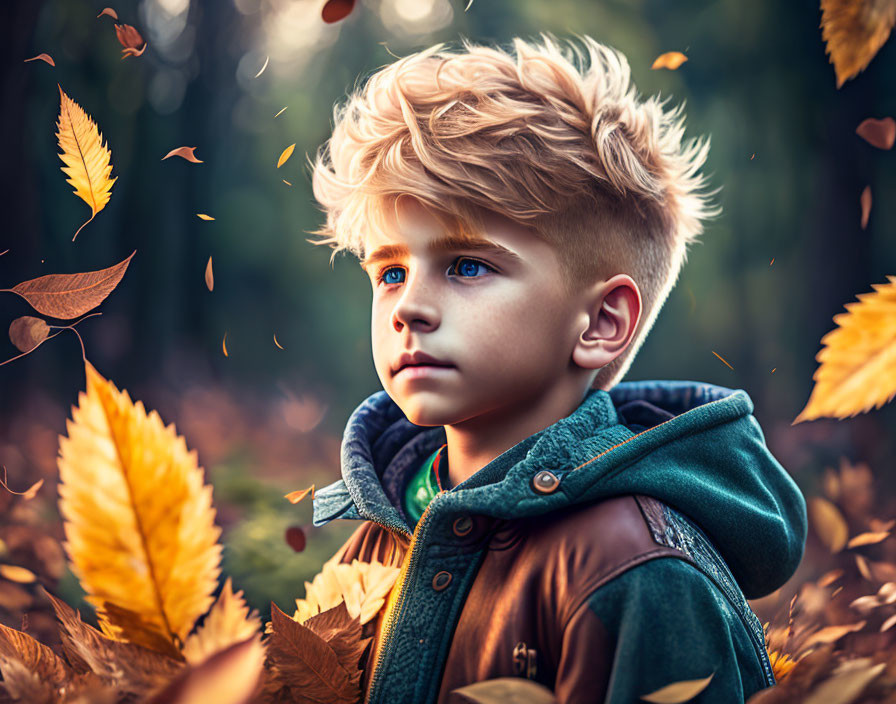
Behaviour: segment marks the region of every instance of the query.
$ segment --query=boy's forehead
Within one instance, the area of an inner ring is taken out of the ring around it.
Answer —
[[[490,253],[518,260],[522,259],[527,242],[536,239],[534,231],[497,213],[480,208],[475,211],[479,222],[471,223],[450,217],[440,218],[413,199],[402,199],[392,208],[388,208],[384,213],[385,233],[374,227],[369,230],[365,239],[361,263],[362,269],[382,259],[406,256],[413,250],[439,252],[463,249]]]

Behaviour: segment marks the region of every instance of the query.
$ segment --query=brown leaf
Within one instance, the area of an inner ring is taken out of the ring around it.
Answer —
[[[45,62],[54,67],[55,67],[55,63],[51,56],[45,53],[42,53],[34,57],[24,60],[24,62],[39,60],[45,61]]]
[[[194,152],[197,147],[193,147],[181,146],[183,147],[176,148],[168,152],[162,159],[162,161],[172,156],[178,156],[193,163],[205,163],[195,156]]]
[[[188,638],[183,647],[183,654],[189,663],[195,665],[212,655],[261,632],[261,624],[256,612],[251,610],[244,600],[242,591],[233,592],[231,580],[228,576],[217,600],[206,617],[201,627]]]
[[[0,656],[17,660],[51,686],[57,688],[65,684],[74,674],[66,664],[48,647],[26,634],[0,624]]]
[[[316,615],[304,621],[303,625],[313,631],[328,643],[335,653],[341,665],[350,673],[354,675],[368,646],[372,642],[372,638],[361,638],[362,630],[359,617],[352,618],[348,611],[346,603],[342,601],[334,607]]]
[[[101,304],[121,280],[136,250],[131,255],[121,262],[111,267],[96,271],[73,274],[54,274],[42,276],[19,284],[11,289],[5,289],[21,296],[36,310],[42,314],[61,319],[71,319],[83,314]]]
[[[352,11],[355,5],[355,0],[327,0],[322,10],[322,18],[325,23],[335,23],[347,17]]]
[[[264,667],[265,650],[260,641],[260,636],[256,635],[231,645],[216,653],[199,664],[187,668],[171,683],[146,702],[146,704],[206,704],[210,702],[217,704],[247,704],[256,700],[254,696]]]
[[[135,27],[127,24],[117,24],[116,22],[115,27],[116,35],[122,46],[126,49],[130,49],[137,50],[145,43],[140,33]]]
[[[116,11],[109,7],[105,7],[97,16],[97,18],[107,15],[111,17],[117,21],[118,17]]]
[[[7,582],[0,582],[0,606],[8,611],[21,611],[30,606],[33,600],[29,592],[15,584]]]
[[[78,672],[92,672],[108,683],[114,684],[124,691],[139,694],[145,694],[158,687],[167,684],[182,668],[182,664],[161,654],[131,643],[113,640],[104,636],[94,628],[82,622],[77,612],[61,600],[45,591],[61,624],[59,633],[65,654],[73,668]]]
[[[122,50],[122,59],[123,59],[129,56],[135,56],[139,57],[143,54],[146,48],[146,44],[144,44],[142,48],[138,50],[133,48],[126,48]]]
[[[312,630],[293,620],[272,603],[271,610],[273,632],[268,641],[268,653],[281,681],[290,688],[295,702],[306,704],[325,702],[332,704],[356,704],[361,696],[360,685],[360,669],[352,674],[343,667],[333,649]]]
[[[680,52],[675,51],[664,53],[657,57],[650,68],[655,69],[665,68],[671,70],[676,70],[680,65],[688,60],[686,56]]]
[[[868,223],[872,205],[872,192],[870,186],[865,186],[860,197],[861,215],[861,229],[866,229]]]
[[[871,658],[857,658],[842,663],[834,672],[832,676],[813,689],[810,695],[801,700],[806,704],[850,704],[855,701],[868,684],[879,676],[886,667],[887,663],[872,664]]]
[[[22,352],[28,353],[46,340],[49,334],[49,327],[43,319],[31,316],[23,316],[13,320],[9,328],[9,336],[12,343]]]
[[[205,271],[205,282],[207,287],[209,291],[213,291],[214,284],[214,280],[212,264],[212,257],[210,256],[208,260],[207,265]]]
[[[863,620],[852,624],[828,626],[817,631],[808,636],[803,645],[806,646],[817,643],[832,643],[849,633],[861,630],[867,621]]]
[[[493,679],[481,681],[451,690],[452,694],[459,695],[463,700],[477,704],[553,704],[557,701],[550,689],[539,683],[519,677],[502,677]]]
[[[306,537],[303,529],[299,526],[289,526],[285,532],[285,540],[290,547],[296,552],[302,552],[306,546]]]
[[[822,19],[821,24],[823,39],[826,43],[826,50],[835,69],[837,88],[866,68],[886,41],[896,20],[896,4],[890,0],[821,0]]]
[[[844,572],[842,569],[835,569],[826,573],[820,578],[817,580],[816,585],[819,587],[824,587],[828,586],[840,578]]]
[[[17,701],[26,702],[30,704],[54,704],[59,700],[53,687],[30,668],[14,657],[8,657],[0,654],[0,673],[3,677],[2,685],[12,698]]]
[[[871,145],[879,149],[888,150],[892,148],[896,139],[896,121],[891,117],[887,117],[882,119],[866,118],[857,128],[855,133]]]

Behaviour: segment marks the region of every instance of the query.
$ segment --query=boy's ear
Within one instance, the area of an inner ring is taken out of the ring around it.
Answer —
[[[619,274],[592,287],[584,300],[585,307],[580,315],[587,319],[587,326],[580,334],[573,352],[573,360],[578,366],[588,369],[598,369],[606,365],[622,353],[631,341],[641,316],[642,304],[640,292],[637,285],[631,277],[625,274]]]

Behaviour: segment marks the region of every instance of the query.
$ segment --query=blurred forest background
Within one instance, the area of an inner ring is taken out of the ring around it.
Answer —
[[[143,56],[124,58],[102,0],[20,0],[0,5],[3,61],[1,122],[3,216],[0,265],[2,288],[48,273],[92,271],[110,266],[138,250],[123,280],[94,317],[79,324],[88,357],[100,373],[176,426],[207,472],[224,535],[224,570],[266,619],[272,599],[285,610],[356,524],[340,520],[322,529],[310,528],[310,500],[293,507],[282,496],[290,491],[339,479],[341,434],[352,409],[381,387],[373,367],[369,330],[370,285],[353,258],[341,256],[330,267],[330,250],[305,241],[322,217],[312,198],[307,160],[331,133],[333,104],[380,66],[439,41],[507,42],[515,36],[587,34],[626,53],[639,91],[686,101],[688,136],[712,135],[708,170],[725,212],[708,226],[626,379],[697,379],[749,392],[769,446],[808,496],[821,494],[825,468],[864,462],[869,470],[859,482],[878,516],[893,517],[896,411],[892,404],[848,420],[819,420],[790,426],[810,395],[820,341],[845,305],[896,273],[896,154],[873,148],[854,133],[862,119],[896,114],[896,41],[885,45],[869,68],[838,90],[822,41],[818,0],[746,3],[739,0],[475,0],[465,12],[466,0],[361,0],[345,21],[325,25],[318,0],[118,0],[118,20],[136,26],[149,44]],[[8,470],[10,487],[22,490],[43,476],[47,483],[30,503],[0,495],[2,552],[90,616],[63,558],[55,485],[58,438],[85,382],[78,340],[70,332],[0,369],[0,463]],[[71,242],[72,235],[90,214],[65,181],[55,134],[59,103],[58,83],[96,121],[112,155],[114,184],[109,205]],[[0,617],[10,625],[33,604],[34,588],[0,581]],[[810,531],[806,560],[792,583],[817,576],[832,560]],[[32,311],[20,297],[0,296],[0,320],[8,321]],[[678,70],[650,70],[655,57],[678,50],[689,58]],[[870,184],[874,201],[867,229],[860,228],[860,193]],[[181,145],[195,146],[201,165],[162,156]],[[786,588],[754,606],[764,621],[788,594]],[[297,552],[284,539],[288,527],[304,527],[308,546]],[[209,256],[214,260],[215,290],[209,293],[202,276]],[[43,52],[54,56],[56,67],[23,60]],[[296,154],[279,170],[276,158],[293,142]],[[32,628],[52,617],[34,610]],[[4,360],[19,353],[7,342]]]

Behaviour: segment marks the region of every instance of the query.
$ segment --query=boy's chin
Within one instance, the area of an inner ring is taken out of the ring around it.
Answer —
[[[432,427],[450,425],[458,422],[461,418],[459,411],[450,400],[427,394],[416,393],[410,396],[392,396],[393,401],[397,404],[408,420],[415,425]]]

